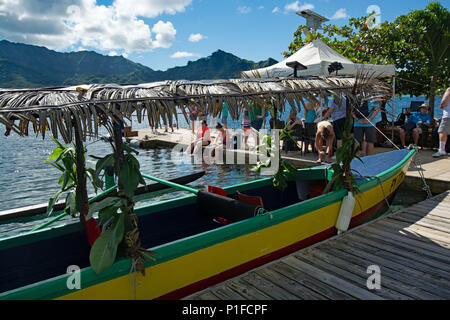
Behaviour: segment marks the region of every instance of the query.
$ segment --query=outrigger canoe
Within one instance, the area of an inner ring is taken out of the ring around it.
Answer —
[[[333,236],[337,233],[335,225],[346,190],[333,191],[322,195],[323,187],[333,177],[330,166],[300,169],[295,176],[291,177],[286,190],[282,192],[273,187],[270,177],[224,188],[228,198],[237,201],[237,194],[262,198],[263,210],[258,210],[257,215],[249,217],[248,210],[242,210],[242,218],[239,212],[231,212],[227,218],[225,210],[211,200],[208,205],[200,204],[198,195],[191,195],[137,208],[142,245],[152,251],[155,261],[146,261],[146,276],[133,273],[130,259],[119,258],[109,269],[98,275],[89,266],[89,246],[81,224],[66,225],[0,240],[0,299],[178,299]],[[355,195],[356,201],[349,228],[353,228],[381,214],[394,197],[417,150],[401,150],[364,157],[362,164],[358,159],[352,162],[360,193]],[[68,285],[75,274],[67,272],[68,266],[79,266],[79,288]],[[227,222],[217,219],[218,211]]]

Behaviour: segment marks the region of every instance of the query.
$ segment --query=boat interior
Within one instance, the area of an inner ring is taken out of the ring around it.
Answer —
[[[295,181],[289,181],[286,190],[282,192],[273,187],[271,178],[248,183],[241,188],[236,186],[223,189],[210,186],[208,192],[201,192],[196,196],[190,196],[179,199],[169,200],[173,205],[158,203],[134,209],[139,219],[140,240],[143,247],[150,248],[222,227],[252,217],[258,213],[276,210],[322,194],[326,184],[326,169],[305,169],[308,174],[298,175]],[[80,222],[75,231],[73,225],[58,227],[19,237],[32,237],[35,241],[25,241],[21,246],[19,241],[14,245],[1,245],[6,240],[0,240],[0,292],[4,292],[30,284],[64,274],[68,266],[76,265],[82,268],[90,266],[89,257],[90,247],[86,238],[85,232]]]

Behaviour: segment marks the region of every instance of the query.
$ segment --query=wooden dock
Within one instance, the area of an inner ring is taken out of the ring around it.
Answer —
[[[302,250],[222,283],[186,297],[186,300],[310,300],[376,300],[380,299],[397,300],[441,300],[450,298],[450,190],[444,193],[392,214],[382,217],[310,247]],[[379,279],[379,289],[376,288]]]

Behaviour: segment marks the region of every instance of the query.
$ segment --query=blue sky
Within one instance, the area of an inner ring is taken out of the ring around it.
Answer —
[[[286,50],[298,25],[306,23],[303,18],[294,13],[299,9],[310,9],[330,19],[329,23],[340,25],[347,24],[350,17],[366,16],[368,6],[377,6],[380,10],[382,21],[387,20],[391,21],[396,17],[416,9],[423,9],[431,1],[419,0],[378,0],[372,1],[339,0],[282,1],[230,0],[96,0],[0,0],[0,38],[12,41],[44,46],[61,52],[85,50],[91,50],[107,55],[123,55],[132,61],[137,62],[156,70],[165,70],[172,67],[186,65],[188,61],[207,56],[219,49],[229,52],[245,59],[256,61],[264,60],[270,57],[279,60],[283,59],[281,52]],[[444,6],[448,7],[448,1],[440,1]]]

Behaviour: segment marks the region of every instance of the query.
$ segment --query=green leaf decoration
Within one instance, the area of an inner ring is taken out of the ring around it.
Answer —
[[[48,161],[47,162],[58,158],[60,157],[64,150],[63,148],[58,147],[54,149],[50,157],[44,161]]]
[[[123,203],[123,199],[119,197],[108,197],[98,202],[91,203],[89,207],[89,211],[86,217],[86,220],[88,220],[92,217],[95,212],[98,212],[104,208],[113,206],[114,207],[119,207],[124,204]]]
[[[108,166],[113,166],[115,162],[114,155],[112,154],[110,154],[97,161],[95,171],[97,176],[98,175],[99,175],[101,171],[107,167]]]
[[[49,199],[49,201],[47,209],[47,216],[49,216],[53,213],[53,209],[55,204],[58,200],[63,191],[64,190],[59,190],[55,195],[54,197]]]
[[[73,216],[77,213],[78,213],[77,209],[76,200],[75,190],[73,190],[67,194],[66,199],[66,205],[65,209],[69,214]]]
[[[129,161],[125,160],[120,170],[119,179],[120,182],[123,186],[123,191],[127,197],[132,198],[133,198],[135,189],[136,189],[139,183],[139,178],[133,165]]]
[[[114,246],[114,242],[111,243],[111,239],[114,239],[113,232],[110,228],[110,230],[104,230],[97,239],[94,243],[91,249],[89,258],[91,266],[95,273],[99,274],[110,267],[114,262],[116,257],[117,251],[117,246]]]
[[[89,257],[92,269],[98,274],[109,268],[114,262],[116,258],[117,253],[117,249],[119,245],[123,238],[125,230],[125,218],[123,214],[117,216],[112,225],[109,229],[103,231],[99,237],[92,246]]]

